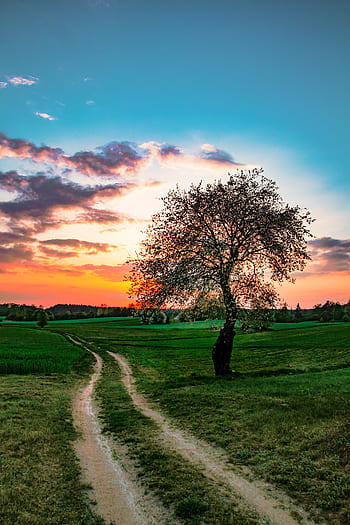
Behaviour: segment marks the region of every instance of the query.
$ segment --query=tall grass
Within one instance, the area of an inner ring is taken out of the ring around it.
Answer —
[[[1,326],[0,331],[0,374],[40,374],[65,373],[71,370],[74,363],[84,355],[84,350],[69,343],[62,335],[35,328],[31,328],[14,326]]]

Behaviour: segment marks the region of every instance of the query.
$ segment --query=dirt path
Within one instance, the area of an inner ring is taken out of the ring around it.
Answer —
[[[169,515],[158,502],[154,502],[150,496],[145,494],[143,488],[136,482],[136,473],[129,464],[125,470],[125,464],[115,459],[113,452],[117,452],[119,457],[124,452],[113,443],[103,436],[97,417],[97,409],[93,400],[94,386],[100,377],[103,365],[101,357],[92,351],[96,360],[95,369],[88,385],[78,392],[73,399],[73,415],[74,423],[81,434],[81,438],[73,445],[82,468],[83,482],[92,487],[90,497],[96,504],[96,511],[108,524],[121,525],[164,525],[169,522]],[[73,343],[83,346],[80,342],[70,339]]]
[[[122,374],[122,381],[136,408],[145,415],[157,423],[161,431],[161,439],[166,446],[178,452],[188,461],[197,467],[210,479],[219,485],[224,486],[242,498],[243,505],[247,505],[261,516],[262,523],[268,522],[274,525],[315,525],[313,521],[308,520],[304,511],[293,503],[286,495],[279,493],[271,486],[260,481],[249,481],[238,473],[233,472],[232,468],[223,452],[205,442],[199,440],[187,433],[178,429],[172,424],[137,391],[135,380],[130,366],[124,356],[112,352],[108,352],[119,364]],[[293,519],[292,512],[298,519]]]

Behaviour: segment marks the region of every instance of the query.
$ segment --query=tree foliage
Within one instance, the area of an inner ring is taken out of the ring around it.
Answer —
[[[267,308],[273,306],[277,297],[273,283],[292,279],[291,272],[303,269],[309,258],[306,247],[306,237],[310,235],[308,226],[312,221],[308,212],[284,203],[277,191],[276,184],[264,176],[262,170],[238,171],[235,175],[229,175],[226,182],[218,181],[205,185],[193,185],[187,190],[182,190],[178,187],[170,191],[163,199],[163,208],[153,216],[138,256],[132,261],[131,282],[131,295],[135,296],[143,307],[188,304],[202,292],[221,292],[224,302],[227,334],[233,332],[238,309],[258,306]],[[231,336],[223,339],[230,345]],[[228,373],[227,361],[223,373]]]

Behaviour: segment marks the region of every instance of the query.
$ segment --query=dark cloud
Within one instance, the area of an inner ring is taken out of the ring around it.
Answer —
[[[115,183],[106,185],[86,186],[63,180],[60,176],[50,177],[40,173],[34,176],[26,177],[12,171],[0,175],[0,187],[18,192],[16,198],[11,201],[0,202],[0,212],[13,220],[30,219],[38,224],[32,227],[37,231],[44,228],[55,225],[54,212],[70,209],[80,210],[86,214],[91,222],[95,213],[97,217],[100,213],[108,213],[95,209],[91,206],[102,199],[115,197],[123,194],[132,188],[132,184]],[[114,220],[118,220],[118,216],[114,214]]]
[[[322,249],[325,248],[335,248],[335,247],[347,250],[350,249],[350,240],[342,240],[336,239],[329,237],[321,237],[323,238],[318,238],[309,242],[310,245],[316,248]]]
[[[3,264],[7,264],[11,263],[16,262],[30,261],[33,257],[33,251],[25,245],[18,244],[12,247],[8,247],[0,246],[0,262]]]
[[[112,176],[120,175],[125,172],[133,172],[138,170],[142,166],[146,159],[137,149],[136,145],[129,142],[112,142],[104,146],[97,148],[97,152],[87,151],[80,151],[71,156],[66,155],[60,148],[53,148],[46,146],[37,147],[33,143],[20,139],[12,139],[0,132],[0,158],[7,157],[12,157],[27,158],[37,162],[53,162],[58,166],[76,170],[87,175]]]
[[[5,245],[3,244],[24,243],[33,242],[34,238],[29,235],[24,234],[20,233],[6,232],[0,232],[0,244]]]
[[[160,146],[158,151],[160,156],[164,158],[166,158],[170,156],[178,156],[182,155],[182,151],[179,147],[168,144],[165,144]]]
[[[41,252],[50,257],[54,257],[59,259],[64,258],[76,257],[77,256],[77,252],[73,251],[67,251],[54,249],[43,246],[42,248],[41,246]]]
[[[309,242],[311,249],[311,254],[313,263],[312,268],[315,268],[315,273],[342,272],[350,272],[350,239],[341,240],[339,239],[334,239],[330,237],[324,237],[315,239]]]
[[[99,153],[94,153],[90,151],[85,151],[79,152],[70,157],[67,157],[67,163],[79,171],[85,174],[90,175],[94,174],[103,176],[118,175],[125,171],[134,171],[141,167],[145,160],[143,156],[138,153],[136,146],[128,142],[113,142],[105,146],[98,148]]]
[[[55,161],[59,161],[64,155],[62,150],[58,148],[53,148],[46,146],[37,147],[31,142],[20,139],[13,139],[9,138],[4,134],[0,132],[0,157],[11,157],[30,158],[38,162]]]
[[[211,161],[226,164],[231,164],[237,166],[241,166],[241,164],[237,163],[230,154],[222,150],[209,145],[207,145],[202,147],[202,150],[200,154],[200,158],[207,161]]]
[[[40,242],[41,246],[48,245],[58,246],[65,247],[73,247],[79,250],[85,250],[91,253],[96,254],[101,252],[106,253],[118,247],[107,243],[100,243],[96,242],[84,241],[77,239],[50,239]]]

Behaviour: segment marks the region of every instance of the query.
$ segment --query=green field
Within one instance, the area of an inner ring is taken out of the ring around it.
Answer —
[[[65,338],[60,335],[37,329],[32,329],[25,327],[19,327],[5,325],[1,326],[0,339],[0,374],[28,374],[39,373],[43,374],[56,373],[66,373],[71,369],[75,361],[77,361],[83,356],[84,351],[68,342]]]
[[[316,516],[325,518],[330,523],[346,525],[350,522],[350,367],[350,324],[320,325],[236,336],[232,364],[239,375],[226,379],[214,377],[211,359],[211,347],[217,335],[216,330],[189,328],[185,330],[158,327],[143,329],[121,328],[116,324],[74,327],[74,333],[88,340],[93,348],[103,355],[105,350],[117,351],[127,356],[132,364],[141,390],[156,401],[180,426],[190,429],[196,435],[224,448],[233,462],[248,466],[258,475],[276,484],[310,509]],[[112,404],[107,387],[99,392],[108,409],[105,416],[109,430],[121,433],[119,408]]]
[[[139,389],[161,406],[164,412],[173,418],[178,426],[191,430],[195,435],[223,448],[233,463],[248,466],[257,476],[272,482],[287,492],[309,510],[313,516],[333,525],[349,525],[350,516],[350,324],[287,326],[282,330],[236,336],[232,363],[237,374],[230,378],[214,378],[211,357],[211,348],[218,332],[204,323],[185,326],[131,327],[126,319],[101,323],[59,324],[44,330],[2,325],[0,329],[1,343],[9,329],[18,358],[21,343],[24,354],[35,360],[35,348],[39,362],[52,354],[52,348],[60,356],[56,343],[70,346],[69,355],[75,355],[64,374],[45,376],[6,375],[2,386],[5,399],[12,399],[12,392],[18,391],[13,406],[5,403],[4,421],[13,421],[6,426],[9,434],[18,434],[18,427],[30,435],[34,409],[45,399],[60,399],[67,412],[67,397],[78,378],[76,367],[87,360],[61,336],[68,333],[88,341],[90,348],[100,353],[105,362],[104,373],[97,391],[102,405],[101,415],[106,429],[128,445],[130,453],[138,461],[141,479],[188,524],[244,525],[256,523],[253,517],[244,517],[197,472],[177,456],[161,449],[156,437],[157,429],[133,408],[120,383],[118,369],[105,351],[109,350],[124,354],[132,364]],[[68,414],[62,417],[53,416],[54,424],[66,429],[62,434],[55,433],[66,443],[56,456],[71,454],[67,437],[72,430]],[[21,471],[21,463],[35,444],[33,437],[26,448],[8,441],[8,450],[22,450],[20,457],[15,459],[12,468]],[[53,490],[56,499],[66,493],[64,477],[56,476],[56,486],[47,485],[47,495]],[[37,433],[48,417],[47,413],[34,424]],[[35,463],[44,461],[35,455],[28,477],[34,476]],[[60,521],[58,517],[53,523],[99,523],[95,521]],[[7,418],[16,411],[20,416],[19,420]],[[5,489],[11,486],[11,480],[5,479]],[[47,453],[48,457],[54,452],[49,447]],[[35,523],[29,519],[18,523]]]
[[[80,383],[90,372],[91,358],[60,335],[35,329],[1,326],[0,331],[0,491],[0,522],[4,525],[48,525],[95,525],[103,523],[88,507],[85,493],[80,481],[80,473],[71,444],[78,437],[73,427],[70,406],[72,393]]]

